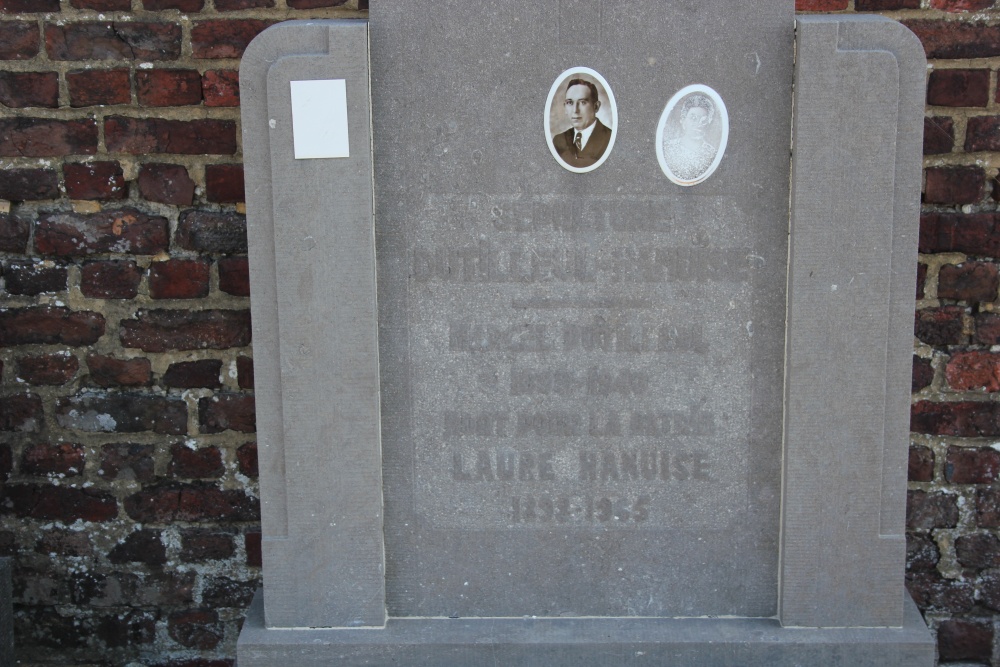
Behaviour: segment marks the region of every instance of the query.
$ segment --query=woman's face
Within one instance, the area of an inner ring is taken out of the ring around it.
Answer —
[[[692,136],[699,137],[703,136],[706,127],[708,123],[708,111],[701,107],[690,107],[681,119],[681,127],[685,136]]]

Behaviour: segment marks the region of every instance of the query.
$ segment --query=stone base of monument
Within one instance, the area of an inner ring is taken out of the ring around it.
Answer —
[[[268,629],[264,626],[263,597],[259,592],[249,610],[239,641],[239,667],[346,665],[405,665],[409,667],[454,667],[464,665],[504,665],[562,667],[653,665],[688,667],[763,665],[770,667],[798,667],[804,665],[831,667],[909,667],[934,663],[935,645],[915,605],[907,598],[903,628],[784,628],[775,619],[546,618],[391,618],[384,628],[302,629]]]

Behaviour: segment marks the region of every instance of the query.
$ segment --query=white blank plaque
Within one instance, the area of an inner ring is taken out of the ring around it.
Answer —
[[[294,151],[295,159],[344,158],[349,156],[348,120],[346,94],[346,79],[326,80],[291,81],[291,98]]]

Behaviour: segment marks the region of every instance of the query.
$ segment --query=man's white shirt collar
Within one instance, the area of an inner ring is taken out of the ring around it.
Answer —
[[[574,128],[574,142],[576,137],[576,133],[579,132],[581,135],[581,151],[588,144],[589,139],[597,125],[597,118],[589,127],[579,131]]]

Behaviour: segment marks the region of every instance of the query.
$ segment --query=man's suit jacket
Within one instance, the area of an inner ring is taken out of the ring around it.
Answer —
[[[569,166],[580,168],[591,166],[601,159],[608,147],[612,134],[611,130],[598,119],[595,123],[595,127],[588,142],[578,154],[574,143],[575,129],[571,128],[553,137],[553,145],[560,156]]]

